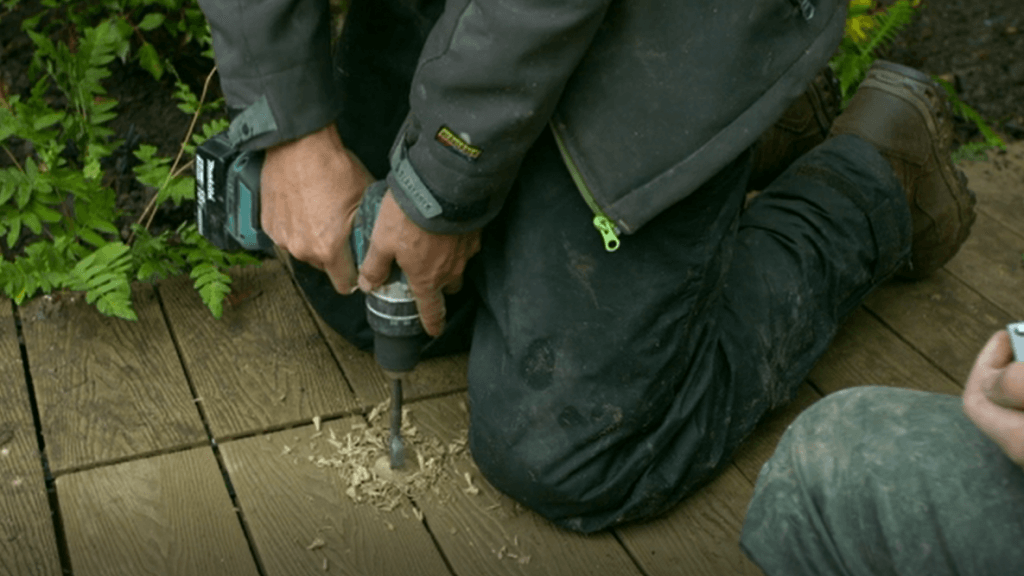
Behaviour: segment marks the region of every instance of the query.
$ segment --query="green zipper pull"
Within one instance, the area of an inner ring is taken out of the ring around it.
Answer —
[[[617,250],[620,246],[620,240],[616,232],[615,225],[607,216],[602,214],[594,216],[593,224],[603,238],[606,251],[613,252]]]
[[[584,201],[594,214],[593,224],[602,237],[606,251],[613,252],[619,248],[621,243],[615,224],[602,210],[594,198],[592,193],[583,178],[578,168],[554,123],[550,122],[550,127],[563,160]]]

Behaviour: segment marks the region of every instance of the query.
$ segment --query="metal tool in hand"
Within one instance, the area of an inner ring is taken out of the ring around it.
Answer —
[[[195,161],[196,177],[197,221],[200,233],[216,246],[226,250],[240,249],[270,252],[274,244],[260,227],[260,177],[264,155],[262,151],[244,152],[233,146],[224,132],[209,139],[197,148]],[[374,347],[376,360],[391,382],[390,463],[393,469],[404,464],[404,445],[401,437],[403,381],[416,365],[425,339],[425,332],[419,318],[414,298],[403,272],[395,265],[385,283],[366,295],[366,312],[368,321],[374,333]],[[357,264],[365,258],[380,206],[387,189],[386,182],[379,181],[372,184],[365,193],[355,216],[350,244]]]
[[[1018,322],[1007,325],[1007,329],[1009,333],[1014,354],[1015,360],[1019,362],[1024,362],[1024,322]]]

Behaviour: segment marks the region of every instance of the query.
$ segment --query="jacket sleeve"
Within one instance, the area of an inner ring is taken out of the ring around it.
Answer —
[[[229,110],[236,113],[253,108],[246,122],[232,122],[232,137],[249,149],[263,148],[313,132],[333,121],[341,107],[333,71],[330,46],[331,17],[327,0],[198,0],[210,25],[221,84]]]
[[[569,76],[582,58],[603,19],[610,0],[448,0],[444,12],[429,35],[413,79],[410,95],[411,112],[393,146],[388,183],[405,214],[424,229],[438,233],[459,233],[479,228],[496,215],[509,191],[525,153],[546,126]]]

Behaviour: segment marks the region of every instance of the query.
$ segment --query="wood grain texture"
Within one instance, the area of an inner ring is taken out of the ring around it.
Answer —
[[[847,320],[826,352],[812,370],[808,378],[815,386],[826,394],[855,386],[872,385],[886,385],[959,395],[961,388],[864,309],[858,309]]]
[[[390,383],[377,364],[371,352],[361,351],[327,326],[310,308],[310,312],[315,318],[334,356],[339,362],[358,399],[361,408],[365,409],[376,405],[390,397]],[[453,356],[434,358],[420,361],[414,370],[403,382],[403,397],[407,402],[467,389],[467,353]]]
[[[296,284],[295,291],[303,300],[339,364],[356,395],[361,408],[366,409],[376,405],[390,397],[390,384],[375,361],[372,352],[361,351],[338,334],[323,321],[309,303],[301,289]],[[448,357],[434,358],[421,361],[403,383],[403,398],[409,402],[419,399],[467,389],[466,371],[467,353]],[[291,271],[286,260],[282,260],[284,270]],[[279,254],[278,258],[287,258],[286,254]]]
[[[232,271],[234,296],[225,306],[222,319],[214,319],[200,300],[187,277],[174,278],[161,285],[159,290],[188,374],[201,401],[212,432],[218,440],[265,429],[309,422],[313,416],[333,416],[354,412],[358,405],[345,378],[335,362],[316,327],[279,263],[268,261],[261,266]]]
[[[894,281],[882,286],[868,298],[865,306],[901,337],[959,384],[965,382],[976,356],[991,335],[1013,320],[1012,316],[980,295],[965,284],[944,270],[939,270],[936,274],[924,280],[913,282]]]
[[[470,457],[466,455],[456,460],[438,494],[428,493],[417,501],[435,538],[456,574],[479,576],[506,574],[541,574],[565,576],[587,574],[639,575],[639,570],[610,532],[587,536],[562,530],[501,494],[484,479]],[[410,416],[421,431],[449,442],[469,425],[462,394],[412,404]],[[470,490],[470,481],[476,490]]]
[[[806,383],[799,388],[796,397],[791,403],[768,414],[751,435],[744,442],[733,456],[733,460],[737,468],[750,483],[754,484],[762,466],[771,457],[782,435],[795,418],[822,397]]]
[[[212,452],[209,447],[153,457],[62,476],[56,481],[72,568],[76,576],[200,576],[219,575],[256,576],[257,568]]]
[[[170,449],[199,445],[207,438],[152,287],[136,286],[133,290],[133,300],[140,320],[133,322],[103,316],[80,298],[74,299],[66,295],[56,303],[47,297],[39,298],[21,309],[25,342],[51,469],[55,474],[82,467]]]
[[[61,568],[42,467],[30,404],[10,301],[0,297],[0,576],[60,575]]]
[[[762,572],[745,555],[739,547],[739,537],[747,507],[753,492],[753,485],[733,466],[729,466],[709,484],[679,505],[666,516],[646,523],[616,529],[624,545],[628,548],[647,576],[665,576],[682,574],[698,576],[741,575],[759,576]]]
[[[221,445],[223,458],[266,576],[322,575],[325,559],[329,574],[360,575],[450,575],[425,526],[406,508],[384,513],[368,504],[356,504],[344,493],[349,484],[332,468],[319,468],[307,460],[312,455],[331,456],[337,451],[325,442],[332,428],[342,439],[356,419],[345,419],[323,424],[323,435],[315,437],[314,426],[291,429],[272,434],[228,442]]]
[[[945,265],[945,269],[1018,320],[1024,319],[1024,262],[1021,257],[1024,252],[1024,237],[1019,232],[1021,227],[1010,228],[1000,223],[986,213],[980,212],[970,235],[955,258]]]
[[[968,177],[970,188],[976,192],[978,199],[978,209],[982,212],[1010,228],[1019,230],[1024,222],[1024,141],[1008,144],[1005,152],[992,151],[988,153],[990,160],[983,162],[962,162],[960,167]]]

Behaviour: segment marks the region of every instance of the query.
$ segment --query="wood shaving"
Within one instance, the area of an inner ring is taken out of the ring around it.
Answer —
[[[327,558],[324,558],[322,564],[322,571],[327,572],[329,568],[329,563]]]
[[[468,485],[467,488],[463,488],[463,492],[473,496],[478,495],[480,491],[478,487],[473,484],[472,478],[469,472],[465,472],[464,477]]]
[[[319,432],[321,431],[321,417],[319,416],[314,416],[312,420],[313,423],[316,431]]]
[[[325,542],[322,538],[318,536],[307,546],[306,545],[306,550],[311,551],[316,550],[325,546]]]
[[[430,492],[440,497],[444,497],[438,485],[445,477],[445,470],[454,459],[467,453],[467,440],[462,438],[446,443],[420,430],[413,422],[413,410],[404,408],[402,433],[406,454],[405,469],[392,471],[389,466],[389,400],[371,409],[366,422],[360,421],[352,425],[347,432],[335,432],[334,428],[327,427],[327,453],[316,454],[311,462],[317,467],[336,469],[343,482],[343,491],[348,498],[359,504],[369,504],[380,510],[389,511],[409,504],[409,500],[416,496]],[[469,489],[479,491],[468,477]],[[422,512],[413,508],[413,513],[422,520]]]

